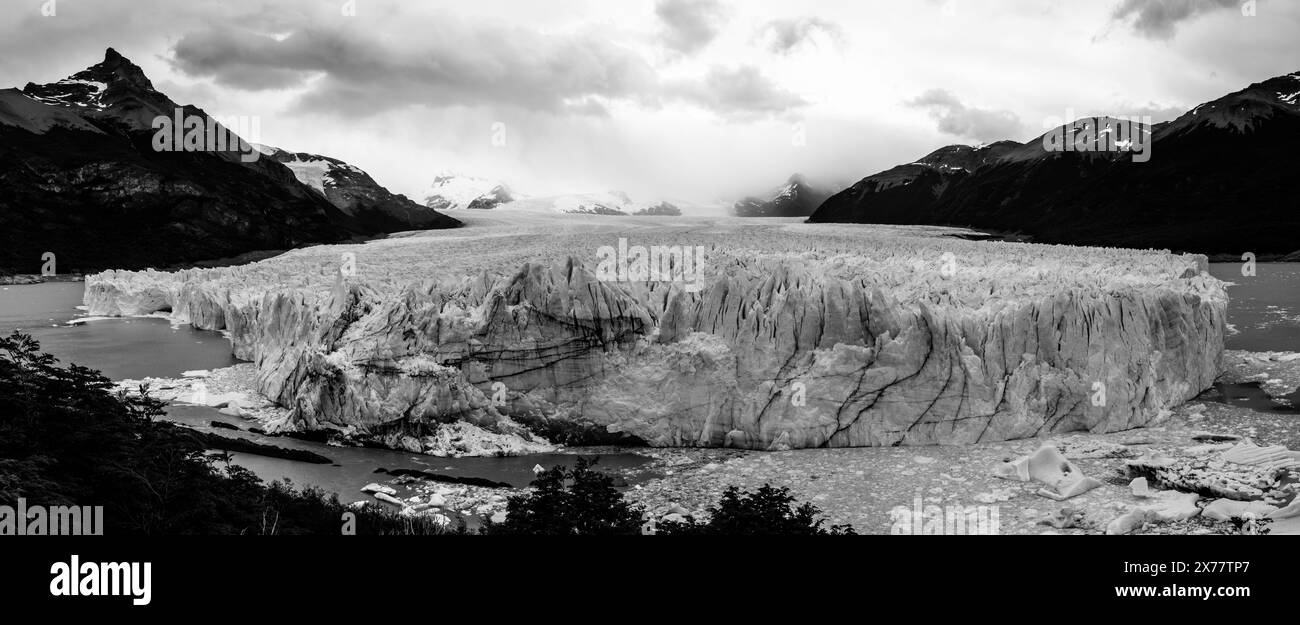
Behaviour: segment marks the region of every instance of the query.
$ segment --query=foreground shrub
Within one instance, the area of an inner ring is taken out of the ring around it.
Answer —
[[[808,502],[797,506],[788,488],[776,488],[766,484],[753,493],[743,493],[733,486],[727,488],[718,504],[709,508],[710,518],[706,523],[688,517],[684,522],[665,521],[658,524],[657,533],[668,535],[851,535],[855,533],[849,525],[834,525],[829,528],[823,527],[825,520],[818,518],[822,512],[814,505]]]
[[[52,355],[41,353],[37,341],[16,333],[0,340],[0,504],[13,506],[19,498],[41,506],[104,506],[104,534],[341,534],[344,511],[356,514],[356,533],[442,533],[435,525],[402,518],[372,506],[353,511],[318,489],[297,490],[289,483],[264,484],[250,471],[206,455],[203,440],[194,431],[157,419],[164,414],[163,403],[143,393],[138,397],[111,393],[112,383],[95,371],[80,366],[58,367]]]
[[[507,504],[507,519],[500,523],[486,523],[480,532],[491,535],[525,534],[540,535],[632,535],[641,533],[642,512],[625,501],[622,494],[613,487],[614,478],[591,468],[593,463],[579,457],[573,469],[557,466],[539,474],[532,482],[533,490],[510,498]]]
[[[533,491],[510,498],[507,507],[507,519],[501,523],[488,523],[480,530],[486,534],[604,535],[629,535],[642,533],[645,514],[642,508],[630,505],[613,485],[613,478],[592,468],[592,464],[580,458],[573,470],[558,466],[542,473],[532,482]],[[710,517],[706,523],[689,517],[681,522],[666,521],[656,524],[655,533],[667,535],[849,535],[855,533],[849,525],[825,528],[820,509],[808,502],[797,506],[788,489],[765,485],[752,493],[742,492],[734,486],[727,489],[718,504],[709,509]]]

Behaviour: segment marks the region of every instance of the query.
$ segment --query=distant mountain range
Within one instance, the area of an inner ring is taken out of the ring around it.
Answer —
[[[491,209],[503,204],[514,201],[514,197],[504,184],[481,178],[459,176],[444,172],[436,177],[424,200],[425,206],[438,210],[483,209]]]
[[[810,186],[801,175],[795,174],[785,184],[763,196],[745,198],[734,205],[733,212],[736,216],[747,217],[787,217],[810,216],[832,193]]]
[[[485,179],[444,173],[437,176],[425,199],[425,206],[432,208],[449,210],[470,209],[496,209],[523,210],[573,214],[623,216],[673,216],[683,214],[676,204],[667,201],[645,202],[634,201],[627,193],[619,191],[567,194],[534,197],[511,192],[504,183]]]
[[[278,157],[260,158],[236,135],[227,146],[160,146],[153,122],[160,117],[212,120],[195,106],[179,106],[155,88],[140,68],[110,48],[102,62],[55,83],[0,90],[0,271],[39,273],[44,252],[55,253],[60,272],[169,265],[236,256],[256,250],[280,250],[308,244],[349,240],[395,230],[456,226],[459,222],[387,192],[355,168],[325,169],[320,189],[304,183]]]
[[[513,192],[504,183],[494,180],[444,173],[437,176],[425,199],[425,206],[442,210],[473,209],[501,209],[540,211],[570,214],[622,216],[678,216],[683,214],[702,216],[721,216],[728,213],[746,217],[786,217],[809,216],[831,195],[829,191],[812,186],[801,175],[795,174],[784,184],[761,195],[748,197],[732,204],[706,205],[667,200],[639,201],[620,191],[562,194],[536,197]]]
[[[1024,234],[1039,242],[1174,250],[1239,256],[1246,252],[1275,257],[1300,250],[1300,103],[1300,72],[1263,81],[1193,109],[1174,120],[1136,129],[1149,157],[1144,163],[1136,154],[1137,147],[1114,139],[1122,118],[1085,118],[1049,132],[1050,139],[1072,131],[1082,138],[1078,147],[1119,147],[1123,149],[1061,151],[1044,148],[1044,136],[1024,144],[1008,140],[981,147],[949,146],[909,163],[867,177],[824,202],[808,221],[829,222],[949,225]]]

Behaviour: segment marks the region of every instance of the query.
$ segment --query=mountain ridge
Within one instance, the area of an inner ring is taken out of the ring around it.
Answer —
[[[825,201],[807,221],[814,223],[868,223],[944,225],[1026,234],[1039,242],[1121,247],[1160,248],[1209,254],[1286,254],[1300,249],[1300,240],[1294,234],[1300,223],[1300,190],[1293,175],[1300,167],[1300,159],[1292,145],[1300,136],[1300,75],[1300,71],[1263,81],[1194,108],[1172,121],[1138,127],[1150,147],[1150,162],[1134,162],[1135,151],[1047,151],[1041,137],[1025,143],[1000,142],[981,148],[946,146],[917,161],[870,175]],[[1051,131],[1077,129],[1099,143],[1109,118],[1083,118]],[[973,150],[986,152],[972,161]]]
[[[796,173],[789,178],[784,185],[776,188],[761,196],[750,196],[737,201],[732,208],[733,214],[740,217],[793,217],[810,215],[832,194],[821,189],[811,186],[802,175]]]
[[[164,266],[235,257],[261,250],[282,250],[311,244],[350,241],[382,234],[383,230],[342,210],[298,181],[293,172],[273,159],[250,157],[245,140],[230,132],[233,144],[209,150],[159,150],[153,125],[156,117],[197,116],[210,125],[215,121],[197,106],[179,105],[155,89],[143,70],[110,47],[101,62],[53,83],[0,90],[0,258],[0,269],[16,273],[40,273],[46,252],[55,254],[59,272]]]

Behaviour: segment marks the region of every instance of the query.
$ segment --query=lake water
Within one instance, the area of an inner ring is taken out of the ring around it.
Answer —
[[[70,362],[100,370],[109,378],[176,377],[188,370],[219,368],[235,364],[228,341],[218,333],[196,330],[187,326],[173,327],[167,320],[156,318],[106,319],[68,325],[83,314],[77,307],[82,303],[83,282],[53,282],[44,284],[0,286],[0,330],[5,334],[19,328],[41,342],[42,348],[66,363]],[[319,465],[242,453],[234,455],[234,462],[248,468],[266,481],[289,478],[298,485],[316,485],[349,501],[359,498],[358,487],[373,481],[383,481],[386,476],[373,474],[376,468],[415,469],[459,477],[478,477],[521,486],[531,481],[533,465],[571,464],[577,456],[566,454],[545,454],[521,457],[447,459],[386,450],[333,447],[319,443],[210,428],[212,420],[248,427],[249,423],[206,407],[171,406],[169,419],[226,436],[239,436],[282,447],[312,451],[334,460],[332,465]],[[1234,283],[1230,288],[1228,348],[1253,351],[1300,351],[1300,264],[1259,263],[1255,277],[1241,277],[1241,264],[1212,264],[1212,275]],[[1201,398],[1260,410],[1293,412],[1294,408],[1276,403],[1258,389],[1237,385],[1221,385]],[[648,461],[641,455],[621,452],[603,455],[599,464],[608,469],[635,469]]]
[[[199,430],[229,437],[243,438],[284,448],[309,451],[329,458],[334,464],[315,464],[238,452],[232,453],[234,463],[246,467],[266,481],[288,478],[298,484],[311,484],[339,494],[344,501],[360,499],[357,488],[371,482],[382,482],[390,478],[374,471],[378,469],[412,469],[449,476],[484,478],[518,487],[526,486],[534,478],[533,467],[539,465],[549,468],[557,465],[572,466],[579,456],[572,454],[538,454],[508,457],[444,458],[393,450],[334,446],[286,437],[267,437],[245,431],[238,432],[210,426],[212,420],[247,428],[250,422],[206,407],[178,405],[169,410],[170,419]],[[598,457],[597,466],[606,470],[635,469],[649,461],[645,456],[620,452],[600,455],[583,454],[589,459]],[[639,476],[633,471],[633,482]]]
[[[0,286],[0,331],[7,335],[18,328],[41,342],[43,350],[56,356],[64,364],[73,363],[99,370],[110,379],[153,377],[178,377],[186,370],[219,368],[239,363],[232,355],[229,342],[219,333],[196,330],[187,325],[174,327],[164,318],[103,319],[68,326],[68,322],[84,314],[76,307],[82,304],[84,282],[49,282],[35,285]]]
[[[1216,263],[1210,265],[1210,274],[1233,285],[1227,289],[1231,299],[1227,319],[1229,330],[1225,340],[1226,349],[1250,351],[1300,351],[1300,263],[1262,263],[1255,265],[1255,276],[1242,276],[1243,263]],[[1203,394],[1200,399],[1271,413],[1300,414],[1300,393],[1294,393],[1281,401],[1269,396],[1258,383],[1233,384],[1217,383],[1214,389]]]
[[[19,329],[40,341],[42,350],[53,354],[64,364],[73,363],[99,370],[111,379],[154,377],[180,377],[184,371],[225,367],[240,362],[232,357],[229,342],[219,333],[178,326],[159,318],[104,319],[68,324],[85,314],[77,308],[82,302],[83,282],[50,282],[45,284],[0,286],[0,331],[5,335]],[[215,408],[175,405],[168,408],[168,419],[209,432],[254,440],[279,447],[311,451],[332,459],[334,464],[322,465],[241,453],[232,454],[234,463],[246,467],[266,481],[288,478],[298,485],[313,485],[338,494],[344,502],[363,498],[358,489],[365,484],[389,479],[374,473],[375,468],[420,470],[458,477],[477,477],[524,487],[533,479],[533,466],[571,465],[578,456],[571,454],[540,454],[520,457],[442,458],[378,449],[337,447],[284,437],[272,437],[209,427],[213,420],[248,428],[251,422],[220,414]],[[618,452],[600,455],[599,465],[607,470],[637,468],[650,460],[638,454]]]
[[[1227,349],[1253,351],[1300,351],[1300,263],[1261,263],[1256,266],[1256,275],[1252,277],[1241,276],[1242,263],[1216,263],[1210,265],[1210,273],[1220,279],[1234,284],[1228,290],[1231,301],[1228,312],[1229,334],[1226,338]]]

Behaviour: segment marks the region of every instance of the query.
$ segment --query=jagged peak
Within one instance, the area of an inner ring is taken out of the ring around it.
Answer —
[[[106,49],[103,61],[76,74],[71,78],[77,78],[84,74],[88,74],[110,79],[106,82],[114,82],[113,77],[122,79],[134,85],[153,90],[152,83],[141,68],[122,55],[111,47]]]
[[[61,106],[94,109],[103,109],[112,102],[127,94],[158,94],[143,70],[112,48],[108,48],[102,61],[61,80],[45,84],[27,83],[22,91],[28,97],[46,104]]]

